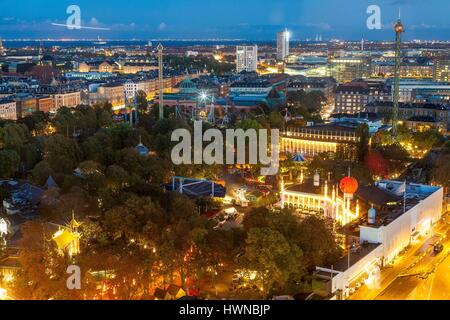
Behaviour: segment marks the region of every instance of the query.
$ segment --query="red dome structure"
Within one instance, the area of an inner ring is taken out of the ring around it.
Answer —
[[[340,181],[339,187],[341,191],[345,194],[353,195],[353,194],[357,192],[359,185],[356,179],[352,177],[349,176],[344,178]]]

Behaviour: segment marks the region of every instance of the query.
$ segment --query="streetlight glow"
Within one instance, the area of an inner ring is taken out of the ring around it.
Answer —
[[[0,300],[6,300],[7,296],[7,292],[6,289],[0,288]]]

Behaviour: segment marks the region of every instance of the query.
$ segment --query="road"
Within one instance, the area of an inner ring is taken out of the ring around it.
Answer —
[[[321,115],[322,119],[326,120],[330,118],[331,114],[334,112],[335,106],[334,102],[328,104],[322,108]]]
[[[381,273],[381,284],[380,289],[375,290],[371,290],[364,286],[352,295],[349,299],[352,300],[431,300],[450,299],[450,219],[447,213],[443,218],[433,229],[434,233],[414,244],[402,255],[394,262],[393,266],[384,268]],[[433,253],[432,245],[437,239],[436,235],[447,235],[443,242],[445,250],[437,255]]]
[[[438,254],[433,253],[432,247],[428,248],[425,255],[416,265],[412,265],[402,274],[398,277],[381,293],[375,298],[378,300],[450,300],[450,294],[450,229],[447,224],[446,230],[440,230],[445,232],[446,237],[443,241],[444,247],[444,251]]]

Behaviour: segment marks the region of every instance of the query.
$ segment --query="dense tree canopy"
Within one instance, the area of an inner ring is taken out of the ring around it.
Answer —
[[[142,112],[140,124],[133,127],[126,123],[112,123],[111,105],[98,105],[93,107],[61,108],[53,119],[38,113],[23,120],[21,124],[3,123],[0,129],[0,178],[16,177],[19,172],[42,187],[51,175],[60,188],[46,190],[40,205],[41,218],[26,224],[22,230],[25,234],[20,244],[22,271],[14,285],[18,297],[40,299],[139,299],[151,295],[155,288],[170,283],[182,285],[194,283],[212,273],[217,277],[237,267],[258,271],[259,297],[282,291],[303,281],[306,274],[313,264],[332,260],[337,249],[323,220],[301,221],[289,211],[273,211],[263,208],[253,210],[245,216],[243,229],[224,230],[215,228],[218,221],[203,214],[216,204],[208,199],[191,199],[177,193],[165,192],[162,187],[174,175],[213,179],[223,178],[224,166],[174,166],[170,160],[171,134],[175,128],[193,129],[187,122],[175,119],[157,120],[157,114]],[[70,259],[65,252],[58,251],[52,238],[56,226],[68,223],[74,214],[81,223],[81,253]],[[237,123],[235,127],[244,129],[283,128],[284,120],[277,110],[268,115],[252,116]],[[66,266],[74,261],[81,267],[83,291],[71,292],[65,288]],[[260,206],[269,206],[277,201],[276,196],[257,201]],[[135,146],[142,142],[151,152],[145,155],[138,153]],[[321,231],[320,237],[312,232],[314,227]],[[311,243],[307,243],[306,237],[318,237]],[[314,250],[320,252],[315,259]],[[39,268],[33,269],[34,264],[39,264]]]

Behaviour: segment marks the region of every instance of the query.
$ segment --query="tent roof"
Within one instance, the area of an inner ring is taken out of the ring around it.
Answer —
[[[306,161],[304,157],[299,153],[298,153],[291,159],[295,162],[304,162]]]
[[[46,189],[59,188],[58,184],[56,182],[52,176],[49,176],[46,182],[45,187]]]

